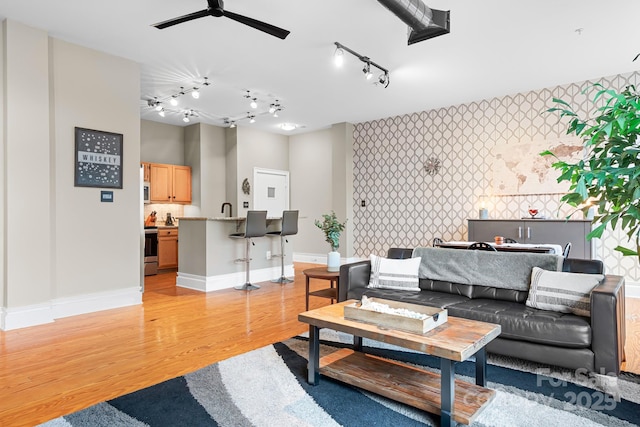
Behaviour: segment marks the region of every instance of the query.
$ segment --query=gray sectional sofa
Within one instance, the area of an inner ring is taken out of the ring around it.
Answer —
[[[512,271],[526,268],[521,265],[522,261],[538,263],[548,270],[561,270],[565,272],[595,274],[603,273],[602,261],[558,258],[557,266],[550,266],[548,254],[536,259],[537,254],[509,254],[449,249],[424,248],[414,250],[422,257],[419,280],[419,291],[391,289],[368,288],[372,265],[368,260],[340,266],[339,301],[361,299],[362,295],[445,308],[449,315],[500,324],[502,328],[502,334],[487,346],[488,352],[571,369],[586,369],[597,374],[618,375],[624,358],[625,317],[624,308],[624,277],[604,274],[604,278],[591,292],[591,318],[530,307],[525,304],[529,291],[520,284],[512,287],[509,282],[523,281]],[[387,254],[387,258],[410,258],[415,251],[411,249],[391,248]],[[455,281],[443,279],[442,270],[446,276],[451,270]],[[469,283],[469,277],[475,277],[476,270],[478,283]],[[520,267],[513,268],[503,263],[512,261]],[[461,252],[478,252],[470,258]]]

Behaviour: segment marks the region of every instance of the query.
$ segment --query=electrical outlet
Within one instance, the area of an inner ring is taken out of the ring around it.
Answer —
[[[266,258],[267,260],[271,260],[272,257],[271,252],[272,251],[266,251]]]

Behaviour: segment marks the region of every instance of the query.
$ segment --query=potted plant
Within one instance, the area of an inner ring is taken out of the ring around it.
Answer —
[[[588,235],[589,240],[594,237],[600,238],[607,227],[614,229],[619,225],[635,247],[629,248],[618,245],[615,249],[626,256],[640,256],[640,137],[640,94],[634,86],[628,86],[620,93],[597,84],[588,88],[596,91],[593,101],[597,108],[595,117],[587,120],[581,119],[568,103],[560,99],[552,98],[558,106],[546,111],[551,112],[559,112],[561,117],[570,118],[567,134],[574,133],[582,139],[585,149],[585,158],[574,164],[559,160],[552,165],[562,172],[557,182],[566,181],[570,182],[569,193],[563,196],[561,200],[583,210],[586,216],[592,202],[598,209],[592,223],[598,224]],[[555,155],[548,150],[541,155]]]
[[[338,253],[340,233],[345,229],[346,220],[342,223],[338,221],[337,217],[334,211],[331,211],[331,214],[322,214],[323,221],[315,220],[315,225],[322,230],[325,235],[325,241],[331,245],[331,251],[328,255],[327,262],[328,271],[333,271],[331,272],[339,271],[340,261],[340,253]]]

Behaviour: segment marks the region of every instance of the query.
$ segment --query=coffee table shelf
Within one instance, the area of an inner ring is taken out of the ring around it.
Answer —
[[[346,383],[422,410],[439,415],[441,402],[440,395],[441,378],[438,374],[401,363],[348,349],[342,349],[320,358],[320,373],[324,376]],[[455,380],[455,398],[453,405],[452,418],[457,422],[468,425],[472,423],[480,412],[495,397],[495,391],[465,381]]]

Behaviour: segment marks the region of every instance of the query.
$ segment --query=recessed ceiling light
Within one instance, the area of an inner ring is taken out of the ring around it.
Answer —
[[[287,131],[295,130],[297,127],[298,126],[292,123],[283,123],[279,125],[281,129]]]

